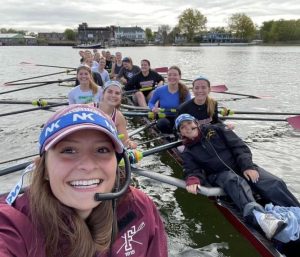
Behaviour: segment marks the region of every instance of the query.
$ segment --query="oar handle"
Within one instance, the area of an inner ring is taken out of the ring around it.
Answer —
[[[221,111],[220,109],[219,112],[222,116],[227,116],[237,114],[249,114],[266,115],[300,115],[300,113],[288,112],[270,112],[250,111],[234,111],[225,107],[221,107]]]
[[[174,117],[174,115],[170,115],[163,113],[146,112],[123,112],[121,113],[125,116],[132,117],[146,117],[150,119],[157,119],[169,117]]]
[[[0,117],[12,115],[22,113],[34,111],[41,110],[45,109],[46,110],[50,108],[55,107],[66,105],[68,105],[68,103],[59,103],[57,104],[49,105],[37,107],[28,109],[22,110],[6,113],[4,113],[0,114]]]
[[[137,163],[138,162],[144,157],[148,156],[152,154],[158,153],[172,148],[182,145],[182,141],[181,140],[177,140],[179,141],[172,142],[161,146],[155,147],[151,149],[144,151],[143,152],[136,149],[129,150],[127,151],[130,163],[133,164]],[[122,166],[124,165],[124,161],[122,159],[119,165]]]

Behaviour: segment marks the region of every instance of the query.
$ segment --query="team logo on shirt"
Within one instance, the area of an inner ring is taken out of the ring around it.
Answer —
[[[139,244],[137,245],[142,245],[143,243],[136,240],[135,241],[135,236],[145,227],[145,223],[143,221],[138,227],[134,226],[130,227],[132,228],[128,230],[122,235],[124,236],[120,237],[124,239],[124,243],[117,252],[117,255],[123,248],[126,256],[131,256],[135,254],[134,245]]]
[[[206,135],[206,139],[210,140],[212,136],[213,136],[217,133],[212,129],[209,129]]]

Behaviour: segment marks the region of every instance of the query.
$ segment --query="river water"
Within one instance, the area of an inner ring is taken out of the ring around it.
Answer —
[[[124,56],[130,56],[137,65],[141,59],[149,59],[153,67],[177,65],[182,69],[182,78],[192,79],[200,75],[208,77],[213,85],[224,84],[228,87],[230,92],[235,92],[260,96],[264,99],[256,99],[218,94],[211,95],[218,100],[221,105],[237,111],[300,112],[300,78],[299,74],[300,60],[300,47],[268,47],[262,46],[240,47],[152,47],[112,48],[111,52],[121,51]],[[170,256],[205,256],[209,257],[224,256],[232,257],[245,256],[253,257],[259,256],[246,240],[226,221],[209,200],[204,197],[191,195],[180,189],[144,178],[138,178],[141,188],[150,195],[158,206],[164,220],[169,237]],[[299,171],[300,161],[300,132],[295,131],[287,122],[255,121],[233,121],[235,132],[247,142],[253,153],[253,158],[256,163],[285,180],[291,191],[300,199],[300,175]],[[65,70],[20,64],[22,62],[72,67],[76,67],[79,62],[78,50],[67,47],[0,47],[0,54],[1,59],[0,68],[0,85],[8,81],[57,72]],[[47,111],[40,111],[0,117],[0,163],[7,160],[29,155],[37,152],[37,140],[41,125],[53,112]],[[1,95],[0,99],[27,100],[32,100],[40,98],[52,98],[65,97],[70,88],[52,85]],[[175,174],[180,177],[181,171],[171,158],[165,154],[148,156],[139,164],[144,168],[168,175]],[[18,179],[18,174],[0,177],[0,193],[7,192]],[[22,105],[7,105],[1,104],[1,113],[33,107]],[[50,77],[42,78],[37,81],[61,79],[67,76],[63,74]],[[0,86],[0,93],[18,87],[8,87]],[[16,164],[17,162],[0,164],[0,169]],[[134,138],[139,141],[146,140],[142,134]],[[129,122],[130,130],[139,125],[135,123]],[[254,115],[253,117],[262,117],[267,118],[271,116]]]

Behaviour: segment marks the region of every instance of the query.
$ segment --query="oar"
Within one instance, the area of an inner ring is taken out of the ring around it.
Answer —
[[[240,93],[228,92],[215,92],[218,93],[227,94],[231,95],[244,96],[249,97],[247,98],[259,99],[270,98],[270,96],[258,96],[247,94]]]
[[[132,131],[128,133],[128,136],[131,137],[136,134],[140,133],[140,132],[145,130],[155,125],[156,123],[156,121],[154,121],[152,122],[147,124]]]
[[[287,122],[295,129],[300,130],[300,116],[293,116],[285,119],[275,118],[266,118],[248,117],[220,117],[220,119],[224,119],[225,120],[229,119],[230,120],[247,120],[264,121],[274,121]]]
[[[28,104],[36,106],[43,106],[55,104],[60,104],[57,102],[49,102],[45,100],[41,99],[37,99],[39,100],[25,101],[9,100],[0,100],[0,104],[19,104],[23,105]]]
[[[155,68],[154,70],[159,73],[167,73],[168,71],[168,67],[157,67],[159,68]]]
[[[173,114],[160,113],[159,111],[159,113],[149,112],[124,112],[123,110],[122,114],[125,116],[130,117],[146,117],[150,119],[158,118],[175,117],[175,113]]]
[[[55,83],[51,83],[45,82],[46,83],[42,83],[37,85],[28,86],[30,87],[20,88],[16,89],[2,92],[0,92],[0,95],[10,93],[24,90],[34,88],[43,86],[53,84]]]
[[[28,109],[16,111],[13,112],[5,113],[0,114],[0,117],[12,115],[22,113],[34,111],[41,110],[45,110],[49,109],[53,107],[63,106],[64,105],[68,105],[67,101],[66,103],[61,103],[50,105],[42,106]]]
[[[4,161],[0,162],[0,164],[3,164],[16,161],[32,157],[39,155],[37,154],[31,154],[33,155],[29,155],[17,158]]]
[[[155,153],[159,153],[159,152],[167,150],[178,146],[182,145],[182,141],[181,140],[177,140],[179,141],[176,141],[162,145],[152,148],[148,150],[143,151],[142,153],[143,157],[145,157]]]
[[[219,110],[219,113],[224,116],[232,115],[237,114],[249,114],[266,115],[300,115],[300,112],[296,113],[292,112],[269,112],[249,111],[236,111],[222,107],[221,106],[221,110]]]
[[[137,168],[132,166],[131,170],[134,173],[141,176],[147,177],[154,180],[171,185],[172,185],[179,188],[186,189],[186,182],[180,179],[158,173],[157,172],[149,171]],[[219,196],[226,195],[222,188],[216,187],[207,187],[201,186],[197,189],[198,194],[204,195],[208,197],[215,196]]]
[[[148,178],[167,184],[180,188],[184,189],[186,188],[186,184],[183,180],[169,176],[158,173],[152,171],[148,171],[134,167],[132,166],[131,168],[132,172],[140,176],[148,177]],[[225,195],[224,191],[221,188],[217,187],[208,187],[200,186],[198,189],[198,194],[204,195],[208,197],[215,196],[220,196]],[[16,166],[5,169],[0,171],[0,176],[6,175],[17,171],[26,168],[32,162],[25,162],[27,163],[20,164]]]
[[[129,112],[137,112],[144,113],[151,112],[151,110],[147,107],[141,107],[137,109],[133,108],[128,109],[127,111],[123,110],[121,111],[123,112],[127,112],[129,109]],[[176,113],[177,111],[177,109],[175,108],[159,108],[159,113]]]
[[[68,70],[60,72],[59,72],[48,74],[38,76],[26,78],[25,79],[21,79],[13,81],[6,82],[4,85],[6,85],[12,83],[23,81],[34,79],[44,77],[55,75],[66,73],[68,74],[69,73],[77,69],[71,69],[73,70]]]
[[[6,175],[20,170],[25,169],[28,165],[32,163],[31,161],[23,163],[16,165],[12,166],[2,170],[0,170],[0,176]]]
[[[211,92],[220,93],[222,93],[228,90],[229,89],[225,86],[227,85],[213,85],[215,86],[211,86]]]
[[[144,107],[131,105],[121,104],[121,107],[129,110],[138,110],[145,111],[149,111],[151,110],[147,107]]]
[[[138,92],[138,91],[142,92],[154,90],[156,87],[143,87],[145,88],[130,90],[124,91],[123,94],[126,95],[132,94]]]
[[[211,86],[211,92],[220,93],[222,93],[228,90],[229,89],[225,86],[227,85],[213,85],[215,86]],[[144,87],[146,88],[137,89],[125,91],[124,90],[123,94],[127,95],[135,93],[139,91],[143,92],[144,91],[150,91],[155,89],[158,87]]]
[[[138,153],[133,155],[140,157],[140,159],[133,160],[132,163],[136,163],[137,162],[142,158],[148,156],[152,154],[161,152],[162,151],[170,149],[174,147],[180,146],[182,143],[182,141],[177,141],[169,143],[150,149],[142,152],[141,152],[137,150],[131,150],[131,152],[136,152]],[[31,162],[27,162],[23,163],[6,168],[7,169],[0,170],[0,176],[5,175],[18,171],[27,167]]]
[[[73,78],[63,79],[54,80],[50,81],[38,81],[26,82],[22,83],[24,82],[18,83],[11,83],[7,84],[6,82],[5,86],[9,86],[26,85],[34,84],[49,83],[59,83],[72,81],[76,81],[76,77]]]
[[[30,65],[34,66],[47,67],[58,68],[69,69],[76,70],[76,68],[72,67],[68,67],[58,66],[50,65],[36,64],[28,62],[22,62],[19,64],[26,65]]]

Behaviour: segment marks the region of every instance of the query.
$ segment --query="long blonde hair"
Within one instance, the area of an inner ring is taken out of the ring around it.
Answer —
[[[85,70],[89,72],[91,78],[89,82],[89,87],[92,91],[94,96],[95,95],[98,93],[98,86],[94,81],[92,74],[92,72],[89,66],[85,65],[82,65],[77,68],[77,76],[80,70]]]
[[[180,104],[184,102],[185,102],[187,96],[189,92],[189,90],[187,86],[181,82],[178,83],[179,98],[179,102]],[[181,71],[179,67],[174,65],[174,66],[169,67],[168,71],[169,70],[172,69],[177,70],[180,76],[181,76]]]
[[[45,235],[45,244],[46,256],[51,257],[58,256],[75,257],[79,256],[84,257],[94,257],[97,251],[102,253],[108,250],[111,243],[113,227],[117,232],[117,225],[113,210],[111,201],[103,201],[95,208],[87,219],[83,220],[73,209],[62,204],[53,194],[48,181],[44,154],[38,162],[37,166],[32,175],[32,182],[29,191],[30,206],[33,224]]]
[[[212,118],[214,114],[217,102],[217,101],[212,98],[208,96],[207,96],[206,100],[207,110],[208,115]]]

